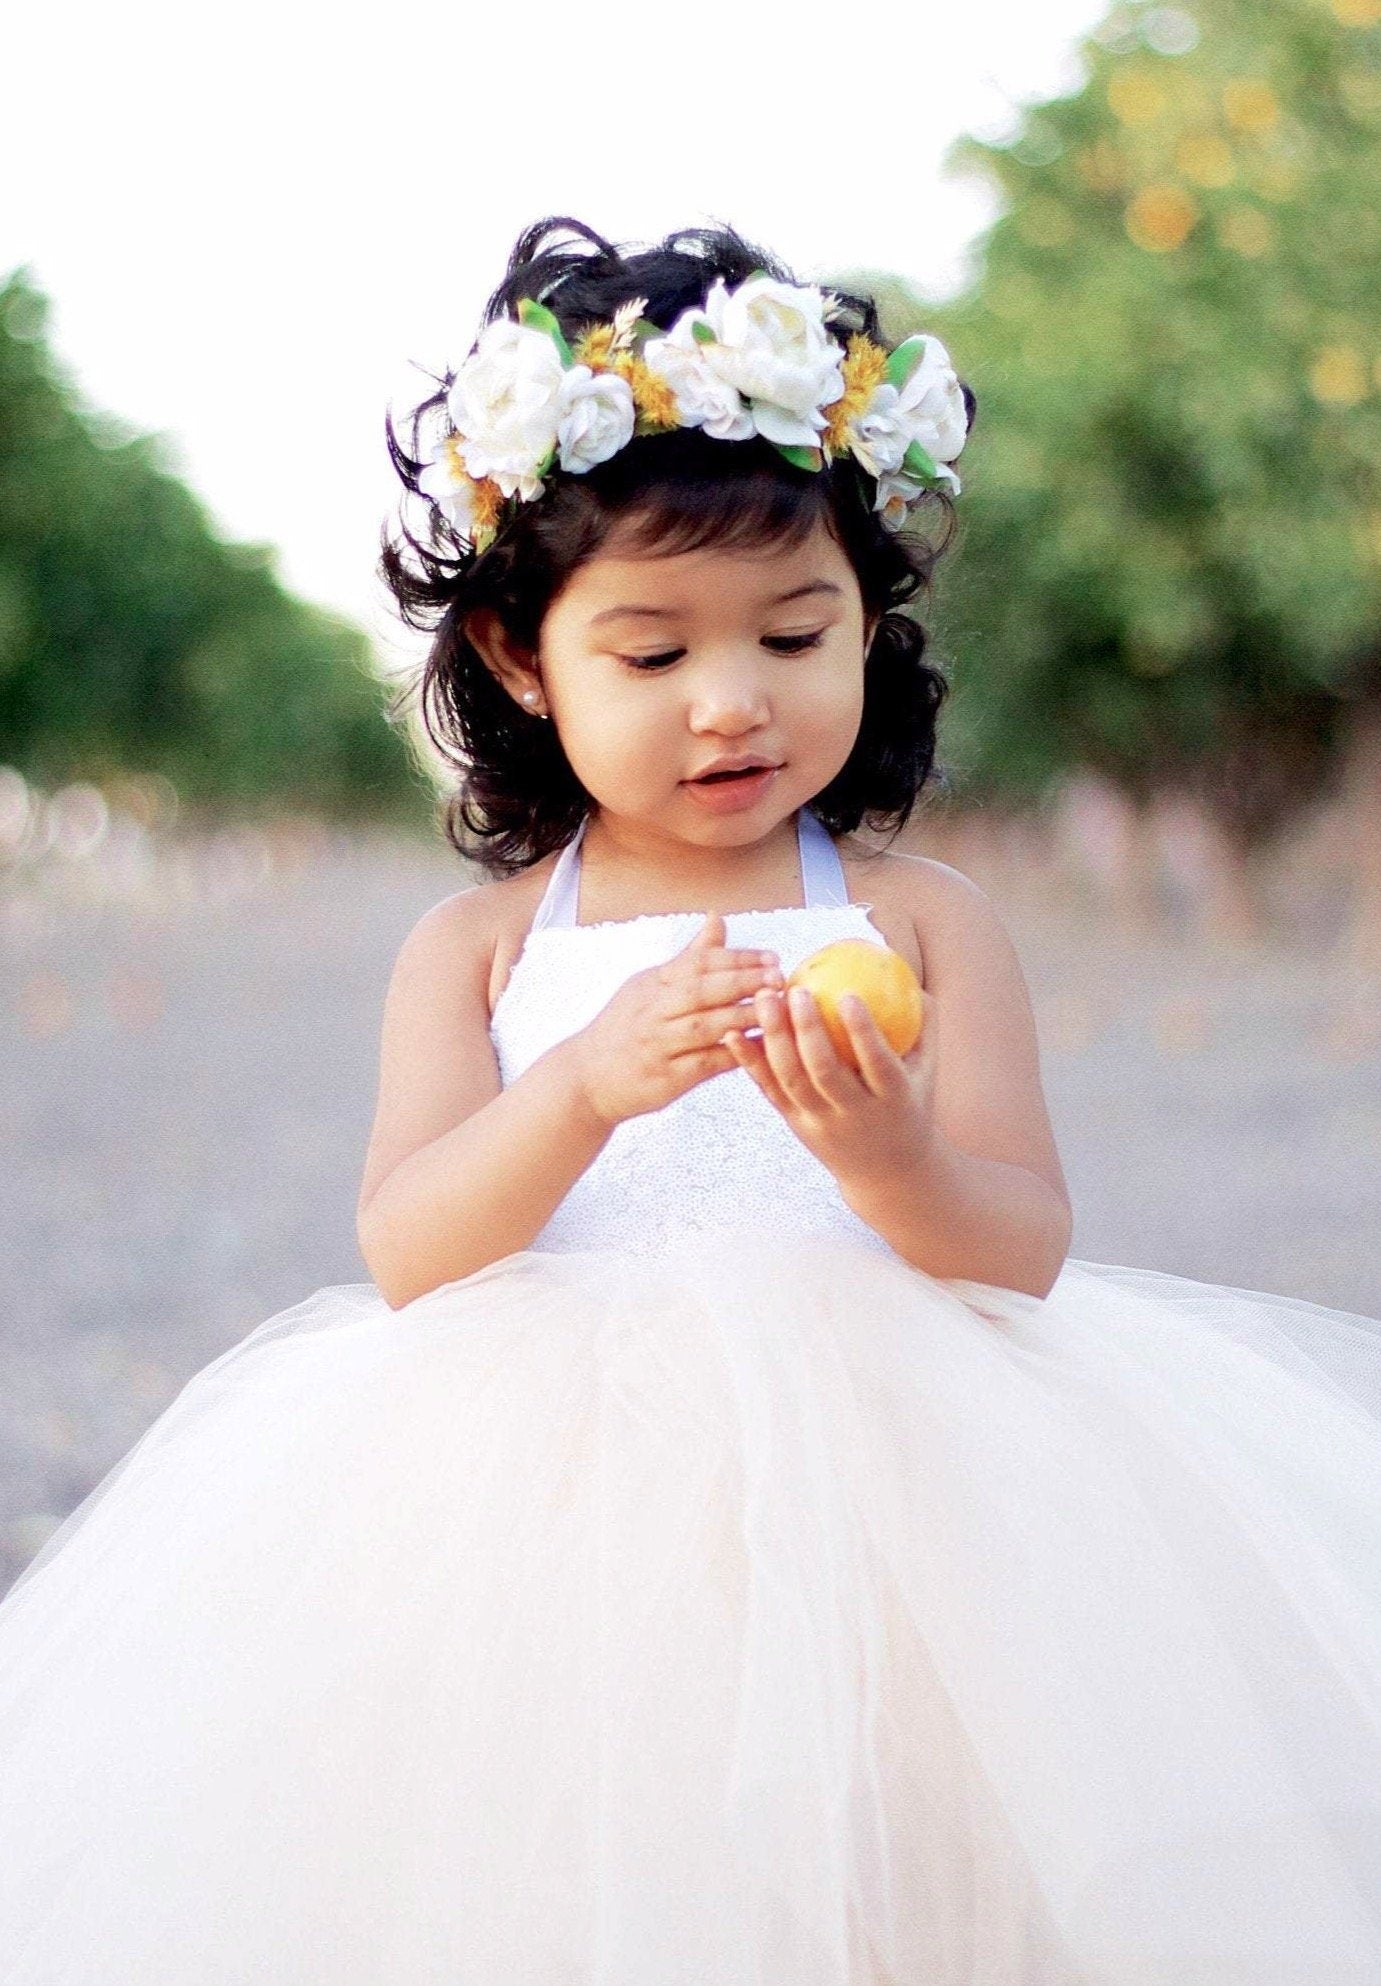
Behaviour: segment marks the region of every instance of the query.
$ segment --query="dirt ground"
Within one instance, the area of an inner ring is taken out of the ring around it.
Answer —
[[[323,1284],[367,1280],[354,1238],[354,1203],[373,1104],[379,1012],[391,965],[403,936],[429,903],[476,878],[439,847],[320,831],[291,840],[226,835],[150,865],[145,851],[117,888],[6,886],[0,890],[0,1121],[7,1159],[0,1182],[0,1587],[199,1367],[273,1313]],[[1076,1209],[1075,1258],[1140,1265],[1381,1316],[1381,983],[1345,967],[1309,932],[1243,947],[1131,930],[1085,889],[1015,886],[1006,871],[981,876],[1015,937],[1036,1009],[1049,1102]]]

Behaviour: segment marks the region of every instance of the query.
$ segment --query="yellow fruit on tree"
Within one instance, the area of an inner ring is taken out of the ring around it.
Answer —
[[[912,966],[894,949],[866,940],[848,939],[829,944],[806,958],[788,978],[787,987],[804,986],[814,995],[825,1027],[842,1061],[857,1068],[852,1042],[838,1004],[842,996],[852,992],[863,999],[885,1039],[899,1055],[904,1055],[916,1044],[922,1029],[924,995]]]

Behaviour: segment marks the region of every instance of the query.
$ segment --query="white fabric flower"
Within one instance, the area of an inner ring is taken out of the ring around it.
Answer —
[[[909,423],[911,438],[919,443],[938,465],[952,461],[961,452],[967,433],[967,415],[962,390],[946,349],[939,339],[926,333],[924,353],[899,392],[899,413]]]
[[[693,310],[681,313],[668,335],[645,342],[641,355],[648,368],[663,379],[674,393],[681,426],[701,426],[710,437],[722,440],[746,440],[755,433],[754,419],[737,389],[712,370],[704,356],[711,347],[696,342],[692,327],[695,322],[708,323],[703,311]]]
[[[881,512],[882,521],[889,529],[898,530],[903,525],[908,508],[924,493],[928,485],[908,475],[884,474],[879,477],[873,510]],[[937,477],[951,485],[955,494],[960,492],[960,480],[947,464],[937,464]]]
[[[924,485],[908,476],[885,474],[879,477],[873,509],[881,513],[881,520],[888,529],[899,530],[903,524],[910,504],[921,495]]]
[[[757,432],[779,444],[815,446],[826,421],[823,408],[839,398],[844,389],[841,348],[825,328],[821,295],[818,288],[783,284],[766,276],[751,276],[730,292],[721,277],[707,295],[704,315],[715,333],[715,341],[699,347],[707,367],[747,399]]]
[[[460,456],[456,437],[446,436],[438,445],[431,459],[418,476],[418,489],[435,503],[462,537],[473,540],[474,508],[474,485]]]
[[[636,413],[631,387],[621,375],[610,372],[596,374],[586,365],[574,365],[564,370],[558,398],[556,436],[561,469],[582,474],[619,451],[633,436]]]
[[[516,494],[525,500],[539,495],[544,488],[538,470],[555,446],[561,391],[565,370],[555,343],[545,331],[505,317],[483,327],[475,350],[460,367],[448,393],[448,407],[467,469],[474,478],[492,477],[507,498]]]
[[[876,507],[893,529],[899,527],[906,507],[926,485],[901,471],[907,450],[914,441],[933,459],[938,479],[951,485],[956,495],[960,488],[959,478],[948,463],[961,452],[967,433],[967,412],[960,384],[941,340],[926,333],[921,355],[901,389],[884,380],[875,389],[862,413],[849,423],[846,443],[861,465],[880,480]]]
[[[883,380],[874,390],[863,412],[850,422],[846,431],[846,443],[851,453],[870,474],[879,477],[896,475],[914,435],[909,419],[902,411],[900,394],[895,386]]]

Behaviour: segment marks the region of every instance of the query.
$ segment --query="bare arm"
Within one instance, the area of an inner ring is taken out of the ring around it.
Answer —
[[[1069,1250],[1071,1209],[1055,1187],[1022,1165],[980,1157],[961,1150],[938,1132],[928,1160],[913,1174],[875,1183],[848,1197],[851,1207],[904,1258],[933,1276],[977,1281],[1045,1297],[1057,1278]]]
[[[723,917],[709,917],[688,945],[663,965],[633,974],[589,1025],[551,1047],[504,1090],[489,1031],[490,940],[480,891],[471,890],[437,905],[410,932],[397,959],[385,1004],[378,1105],[355,1219],[361,1255],[392,1309],[528,1246],[625,1118],[661,1108],[694,1085],[735,1066],[722,1036],[754,989],[782,974],[772,955],[725,947]]]
[[[906,1258],[933,1275],[980,1281],[1045,1297],[1057,1278],[1070,1247],[1073,1212],[1043,1093],[1037,1032],[1028,991],[1015,947],[986,894],[960,871],[929,861],[917,866],[916,930],[926,959],[930,1025],[937,1035],[932,1143],[916,1175],[872,1179],[846,1195],[853,1209]]]
[[[437,905],[418,922],[400,950],[385,1002],[378,1103],[357,1210],[357,1234],[363,1258],[384,1299],[394,1308],[528,1245],[611,1135],[611,1125],[592,1111],[577,1077],[569,1042],[557,1044],[504,1090],[488,1029],[489,939],[474,890]]]

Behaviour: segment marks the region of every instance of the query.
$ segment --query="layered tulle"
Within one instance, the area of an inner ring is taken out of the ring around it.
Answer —
[[[944,1281],[835,1237],[782,1240],[726,1229],[642,1258],[602,1250],[514,1255],[394,1313],[368,1284],[325,1288],[268,1322],[198,1375],[45,1547],[0,1606],[0,1954],[14,1986],[789,1986],[1373,1986],[1381,1976],[1381,1331],[1367,1318],[1146,1272],[1071,1261],[1049,1299]]]

